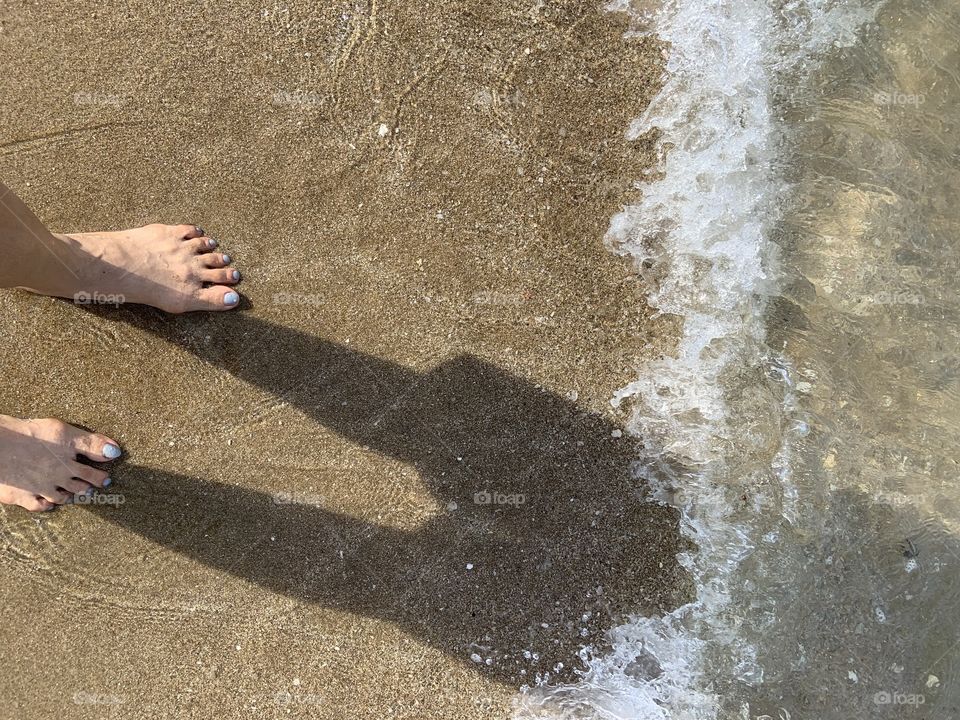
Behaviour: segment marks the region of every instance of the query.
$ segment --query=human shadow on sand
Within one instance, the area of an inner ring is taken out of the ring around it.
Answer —
[[[418,638],[506,682],[523,685],[548,674],[551,680],[568,679],[579,664],[577,651],[626,614],[666,612],[683,599],[672,589],[686,584],[674,556],[684,548],[674,511],[642,500],[642,489],[629,471],[638,449],[606,419],[476,357],[462,354],[422,373],[329,341],[238,313],[199,325],[189,319],[162,320],[140,316],[134,322],[286,401],[342,437],[414,467],[442,510],[414,532],[393,529],[265,491],[179,475],[165,470],[128,466],[114,472],[127,501],[119,508],[94,507],[105,519],[217,569],[294,598],[393,622]],[[255,361],[248,351],[252,342],[270,350],[271,362]]]

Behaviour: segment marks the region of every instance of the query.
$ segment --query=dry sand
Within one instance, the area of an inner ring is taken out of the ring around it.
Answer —
[[[505,718],[519,687],[542,672],[569,679],[579,649],[626,612],[664,612],[686,600],[687,582],[673,555],[682,547],[674,512],[641,502],[628,465],[638,453],[607,401],[615,389],[633,378],[640,362],[671,348],[677,328],[645,307],[642,287],[602,243],[606,225],[653,159],[653,138],[628,144],[623,132],[657,90],[661,50],[648,40],[625,40],[626,20],[589,2],[354,2],[259,4],[212,2],[171,10],[166,4],[131,1],[107,5],[74,1],[1,5],[0,176],[56,231],[110,229],[155,222],[198,222],[220,241],[245,273],[243,312],[174,318],[146,308],[91,309],[9,290],[1,294],[2,411],[22,416],[52,416],[100,430],[122,441],[128,455],[114,474],[120,507],[72,508],[41,516],[0,509],[3,614],[0,718],[125,717]],[[476,504],[481,492],[524,497],[522,504]]]

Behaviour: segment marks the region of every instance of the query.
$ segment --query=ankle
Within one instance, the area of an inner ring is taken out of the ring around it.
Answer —
[[[70,235],[47,232],[36,236],[38,250],[25,264],[25,282],[18,287],[44,294],[62,297],[71,297],[91,282],[91,269],[95,260]]]

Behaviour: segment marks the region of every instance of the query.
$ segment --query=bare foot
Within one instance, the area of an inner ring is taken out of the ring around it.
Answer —
[[[106,472],[78,462],[78,456],[83,456],[93,461],[104,462],[118,458],[121,453],[119,445],[105,436],[90,433],[54,419],[26,420],[0,415],[0,503],[18,505],[30,511],[52,510],[56,505],[71,504],[76,496],[93,494],[95,488],[106,488],[111,482]]]
[[[99,304],[143,303],[173,313],[232,309],[239,304],[239,295],[230,286],[240,281],[240,272],[230,267],[230,256],[214,251],[218,244],[195,225],[152,225],[121,231],[53,235],[53,242],[63,243],[56,250],[56,256],[65,258],[64,271],[51,278],[47,287],[25,288],[43,294],[72,298],[79,304]]]

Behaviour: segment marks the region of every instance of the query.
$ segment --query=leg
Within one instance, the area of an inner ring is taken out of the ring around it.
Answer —
[[[205,310],[227,310],[238,306],[240,296],[230,286],[240,281],[240,272],[229,267],[230,256],[214,252],[217,243],[193,225],[152,225],[124,231],[68,234],[52,234],[12,191],[0,183],[0,257],[10,260],[0,264],[0,288],[20,287],[37,293],[74,299],[78,302],[142,303],[175,313]]]

